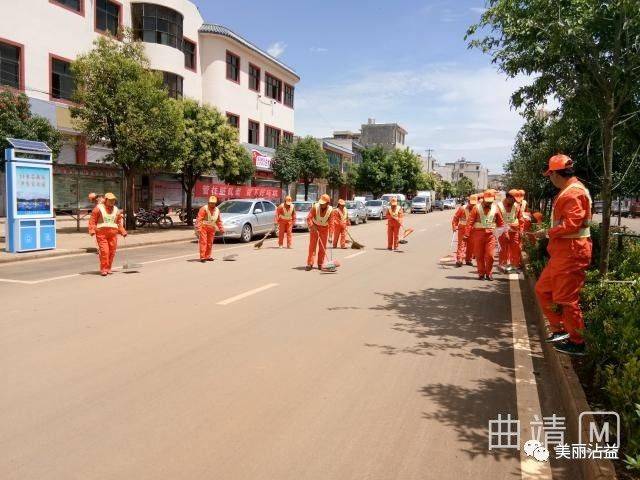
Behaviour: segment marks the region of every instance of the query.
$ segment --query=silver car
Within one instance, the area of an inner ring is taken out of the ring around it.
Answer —
[[[370,200],[365,203],[366,210],[367,214],[367,218],[374,218],[382,220],[385,218],[388,205],[386,201],[380,199],[378,200]]]
[[[245,243],[251,241],[254,235],[264,234],[272,230],[276,231],[275,213],[276,207],[271,201],[263,199],[239,199],[222,202],[219,206],[225,232],[225,238],[230,238],[239,239]],[[215,235],[220,236],[220,232]]]
[[[293,230],[300,230],[304,231],[308,230],[307,217],[309,212],[313,206],[313,202],[309,201],[294,201],[294,206],[296,213],[296,220],[293,226]]]
[[[349,220],[352,225],[357,225],[362,222],[363,223],[367,223],[367,210],[363,202],[359,201],[347,201],[345,206],[348,212],[348,216]]]
[[[425,197],[417,196],[412,199],[411,204],[411,213],[428,213],[432,210],[431,201]]]

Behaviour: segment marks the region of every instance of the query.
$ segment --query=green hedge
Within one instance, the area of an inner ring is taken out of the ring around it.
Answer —
[[[587,280],[581,294],[581,304],[584,312],[586,328],[584,334],[587,344],[587,361],[585,370],[592,387],[592,402],[619,413],[621,417],[623,451],[628,469],[640,471],[640,241],[625,238],[620,249],[615,239],[611,253],[610,274],[604,280],[595,267],[600,250],[601,231],[598,225],[592,225],[593,257],[592,267],[587,273]],[[546,246],[548,241],[541,241],[536,244],[529,244],[526,248],[529,258],[528,270],[538,276],[547,261]]]

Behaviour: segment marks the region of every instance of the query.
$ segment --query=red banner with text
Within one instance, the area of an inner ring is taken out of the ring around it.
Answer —
[[[219,202],[226,199],[251,198],[265,198],[277,200],[281,198],[281,189],[276,187],[261,186],[231,185],[203,182],[198,180],[195,187],[195,197],[206,197],[213,195],[218,197]]]

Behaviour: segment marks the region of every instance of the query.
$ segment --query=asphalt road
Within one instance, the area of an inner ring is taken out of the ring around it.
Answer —
[[[0,479],[154,479],[296,479],[520,479],[520,456],[516,450],[488,450],[487,425],[500,414],[517,414],[512,323],[508,281],[479,282],[470,266],[459,269],[439,260],[449,253],[451,211],[409,217],[406,223],[417,230],[400,253],[387,252],[384,221],[353,227],[352,233],[367,249],[334,251],[344,264],[335,275],[304,271],[308,235],[296,235],[294,250],[279,250],[272,239],[259,251],[243,244],[216,245],[214,263],[195,263],[197,245],[187,243],[127,250],[126,261],[143,264],[138,273],[118,273],[105,279],[97,275],[97,257],[92,254],[0,266],[0,333]],[[559,413],[552,385],[545,385],[545,364],[533,353],[543,411]],[[565,465],[554,465],[554,478],[580,478]],[[221,262],[223,247],[239,254],[236,262]]]

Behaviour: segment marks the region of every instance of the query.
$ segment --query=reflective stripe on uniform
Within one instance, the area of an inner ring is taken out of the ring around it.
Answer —
[[[314,206],[316,214],[313,220],[313,223],[319,226],[328,226],[331,213],[332,213],[333,209],[331,206],[327,206],[326,212],[324,216],[321,216],[320,211],[320,206],[317,202]]]
[[[579,231],[575,233],[562,235],[560,238],[576,239],[577,238],[586,238],[590,237],[590,228],[588,224],[592,206],[592,199],[588,190],[581,182],[575,182],[566,187],[558,194],[553,203],[551,215],[554,227],[558,226],[562,223],[562,219],[555,220],[555,207],[558,200],[567,193],[570,189],[575,188],[583,191],[589,202],[589,211],[587,217],[583,220],[583,224]]]
[[[219,217],[219,211],[218,207],[215,207],[213,213],[210,212],[209,208],[205,206],[206,217],[202,222],[203,225],[214,227],[216,226],[216,223]]]
[[[392,218],[397,219],[399,218],[400,210],[400,209],[397,205],[396,207],[395,214],[391,206],[388,210]]]
[[[286,205],[282,205],[281,214],[280,213],[280,218],[284,220],[291,220],[293,215],[294,207],[295,206],[291,205],[289,210],[287,211]]]
[[[506,208],[502,202],[498,202],[498,206],[503,216],[504,222],[508,225],[512,227],[519,227],[519,222],[517,216],[519,210],[519,206],[517,204],[513,204],[510,212],[506,212]]]
[[[489,214],[485,214],[484,209],[479,203],[476,207],[480,221],[474,223],[474,228],[479,229],[496,229],[495,217],[497,210],[496,204],[493,202],[488,213]]]
[[[98,204],[97,207],[101,214],[102,218],[102,222],[97,225],[96,228],[111,228],[118,229],[117,220],[118,208],[114,206],[111,214],[108,213],[104,204]]]

